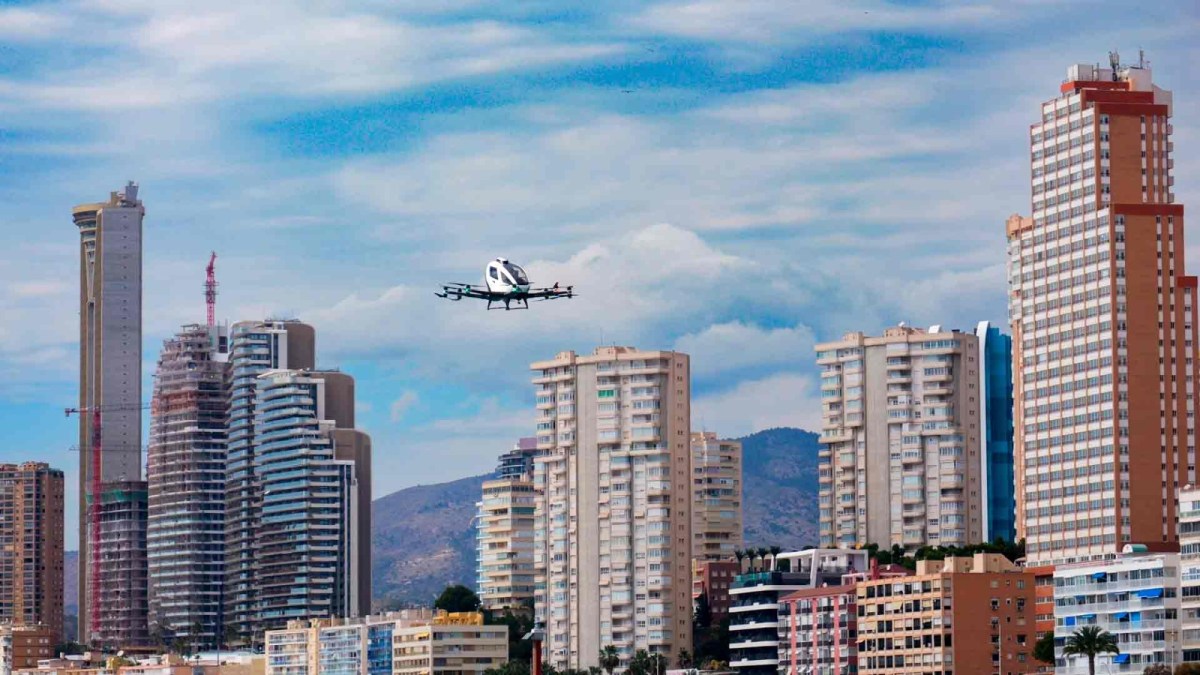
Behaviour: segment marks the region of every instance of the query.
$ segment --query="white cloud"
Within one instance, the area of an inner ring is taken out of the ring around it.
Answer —
[[[685,335],[676,340],[674,348],[691,356],[693,377],[705,378],[720,374],[737,376],[741,370],[770,368],[792,368],[812,361],[815,339],[812,330],[804,325],[770,329],[746,324],[739,320],[711,325],[699,332]]]
[[[397,422],[402,421],[407,413],[419,400],[419,395],[414,390],[406,390],[396,399],[389,405],[389,415],[392,422]]]
[[[699,430],[712,430],[724,437],[742,436],[763,429],[784,426],[797,427],[809,430],[819,430],[821,410],[817,381],[813,376],[784,371],[761,379],[745,381],[726,391],[696,398],[692,405],[692,428]]]

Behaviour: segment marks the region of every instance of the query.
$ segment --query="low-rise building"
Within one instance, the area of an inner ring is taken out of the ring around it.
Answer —
[[[438,673],[459,675],[480,674],[485,670],[502,665],[508,658],[508,629],[506,625],[486,626],[481,613],[435,613],[428,610],[407,610],[357,619],[319,619],[290,622],[286,629],[266,631],[266,675],[391,675],[401,673],[413,675],[431,675]]]
[[[728,616],[730,601],[730,589],[740,571],[740,563],[734,560],[707,561],[693,560],[693,600],[698,602],[702,594],[707,600],[712,623],[717,624]]]
[[[788,570],[762,571],[738,575],[730,591],[730,666],[742,675],[774,675],[780,666],[780,598],[798,590],[840,583],[844,575],[866,570],[868,565],[867,551],[844,549],[810,549],[776,556],[776,566]]]
[[[1036,639],[1040,639],[1045,633],[1055,633],[1054,570],[1053,564],[1031,567],[1025,567],[1026,572],[1034,575],[1035,582],[1034,595],[1034,622]],[[1054,665],[1038,662],[1038,673],[1054,673]]]
[[[1126,550],[1117,559],[1059,566],[1054,571],[1056,656],[1056,673],[1063,675],[1084,675],[1088,673],[1087,658],[1063,656],[1063,646],[1067,638],[1082,626],[1096,626],[1116,636],[1120,653],[1101,655],[1097,661],[1107,673],[1142,673],[1147,666],[1159,664],[1172,668],[1181,662],[1180,556],[1176,553],[1150,553],[1138,546],[1125,546]]]
[[[918,561],[915,575],[906,578],[867,580],[857,584],[858,673],[865,675],[936,675],[1001,673],[1007,675],[1037,672],[1032,653],[1035,642],[1033,614],[1034,577],[998,554],[977,554],[972,558],[952,558],[942,561]]]
[[[1200,488],[1189,486],[1179,492],[1179,519],[1178,528],[1180,551],[1181,654],[1182,662],[1200,662]]]
[[[28,626],[4,624],[0,626],[0,674],[6,675],[16,669],[36,667],[39,661],[54,657],[60,629],[47,626]]]

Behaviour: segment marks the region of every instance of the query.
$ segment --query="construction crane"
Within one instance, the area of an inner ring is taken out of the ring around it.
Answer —
[[[217,292],[217,282],[215,276],[215,262],[217,255],[214,250],[210,255],[210,259],[206,268],[206,273],[205,294],[207,309],[207,324],[210,328],[215,325],[215,307]]]
[[[90,555],[87,561],[89,572],[89,607],[92,632],[94,633],[99,612],[99,595],[100,525],[100,498],[102,487],[102,420],[101,411],[115,412],[148,409],[151,404],[145,403],[137,404],[120,404],[77,407],[69,407],[64,410],[66,416],[92,414],[91,450],[88,493],[88,538],[91,543]]]

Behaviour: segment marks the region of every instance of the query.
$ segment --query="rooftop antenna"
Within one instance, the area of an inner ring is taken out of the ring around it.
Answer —
[[[1144,56],[1144,49],[1139,48],[1139,69],[1144,69],[1146,64]]]
[[[207,326],[211,328],[215,325],[215,305],[217,293],[217,282],[215,276],[215,262],[217,255],[215,251],[211,252],[210,259],[206,268],[205,296],[207,308]]]
[[[1119,81],[1118,75],[1119,61],[1119,55],[1118,51],[1114,50],[1109,52],[1109,59],[1112,72],[1112,81],[1116,82]]]

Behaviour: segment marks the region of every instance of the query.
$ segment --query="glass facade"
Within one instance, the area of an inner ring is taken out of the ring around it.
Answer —
[[[986,481],[986,508],[985,539],[990,541],[1000,538],[1012,542],[1015,538],[1015,488],[1013,462],[1013,407],[1012,342],[1010,336],[1001,332],[998,327],[982,322],[976,332],[979,341],[982,367],[980,372],[985,400],[983,449],[984,473]]]

